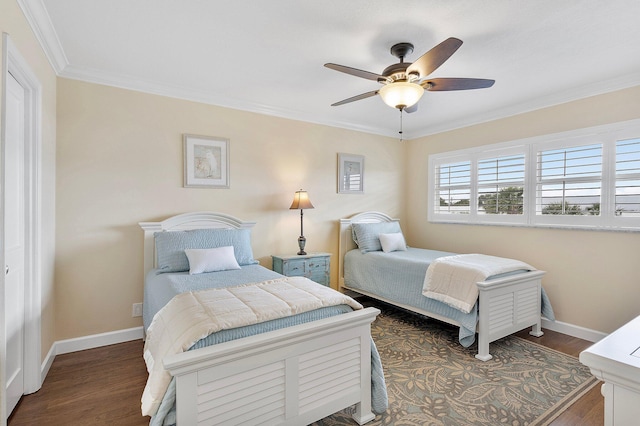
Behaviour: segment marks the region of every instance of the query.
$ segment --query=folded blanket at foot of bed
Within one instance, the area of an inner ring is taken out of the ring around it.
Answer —
[[[442,302],[463,312],[468,313],[472,310],[478,298],[478,288],[476,283],[501,274],[518,271],[529,271],[536,270],[532,266],[517,260],[480,254],[462,254],[437,258],[429,265],[425,277],[422,295]]]

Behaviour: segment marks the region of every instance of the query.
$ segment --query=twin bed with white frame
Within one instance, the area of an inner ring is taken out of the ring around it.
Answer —
[[[479,293],[477,320],[478,352],[475,357],[485,362],[490,359],[489,343],[531,326],[530,334],[538,337],[543,334],[541,328],[542,292],[541,282],[544,272],[537,270],[523,271],[498,278],[477,282]],[[358,223],[389,223],[398,221],[381,212],[365,212],[340,220],[339,253],[338,258],[340,290],[350,290],[453,325],[461,326],[460,318],[468,319],[468,315],[475,315],[475,311],[461,318],[458,314],[449,315],[448,307],[441,309],[442,302],[434,301],[429,305],[439,307],[439,312],[433,309],[424,307],[423,300],[428,299],[421,295],[423,271],[419,282],[407,283],[398,278],[402,271],[392,277],[386,277],[390,281],[380,283],[380,287],[398,287],[406,285],[420,286],[413,295],[400,301],[393,296],[382,296],[376,291],[366,290],[372,281],[378,280],[385,273],[370,274],[367,279],[360,281],[371,281],[363,283],[345,281],[345,259],[350,251],[360,256],[353,238],[352,225]],[[475,321],[471,324],[472,332],[476,330]],[[553,314],[549,305],[548,310]],[[473,335],[469,338],[473,341]]]
[[[215,424],[278,424],[297,425],[308,424],[355,404],[354,419],[361,425],[375,418],[371,406],[371,344],[370,326],[380,310],[366,308],[281,329],[167,356],[162,361],[165,367],[176,380],[176,420],[178,425]],[[178,215],[159,222],[144,222],[139,224],[144,231],[144,277],[156,266],[154,234],[158,232],[169,232],[202,229],[250,229],[256,223],[243,221],[225,214],[209,212],[197,212]]]

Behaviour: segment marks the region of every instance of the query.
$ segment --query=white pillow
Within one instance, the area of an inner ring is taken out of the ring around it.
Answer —
[[[379,234],[379,239],[382,247],[382,251],[386,253],[394,251],[406,251],[407,249],[405,240],[402,233],[390,233],[388,234]]]
[[[189,272],[190,275],[208,272],[213,272],[226,270],[241,269],[235,257],[233,246],[226,246],[217,248],[203,249],[184,249],[185,253],[188,259],[190,269]]]

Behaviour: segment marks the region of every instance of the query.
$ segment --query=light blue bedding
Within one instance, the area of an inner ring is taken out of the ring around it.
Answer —
[[[160,273],[156,270],[152,270],[148,273],[145,283],[143,316],[145,331],[151,323],[153,316],[173,297],[182,292],[205,290],[211,288],[220,288],[281,278],[283,276],[259,265],[246,265],[240,270],[234,270],[190,275],[186,272],[168,273]],[[194,344],[190,350],[271,331],[328,317],[345,313],[353,310],[348,305],[339,305],[319,309],[288,317],[239,328],[224,330],[210,335]],[[371,350],[372,354],[372,408],[375,413],[380,413],[386,411],[388,404],[386,388],[380,357],[372,340]],[[170,425],[175,424],[175,379],[172,379],[170,385],[156,414],[151,418],[150,425]]]
[[[397,251],[386,253],[379,251],[364,253],[357,249],[351,250],[345,255],[344,278],[346,286],[356,291],[359,289],[396,303],[404,304],[451,319],[460,324],[459,335],[459,341],[462,346],[469,347],[475,340],[476,325],[478,320],[478,304],[467,314],[439,301],[428,298],[422,295],[425,274],[430,263],[439,257],[455,255],[456,253],[414,248],[408,248],[407,251]],[[554,315],[548,298],[543,288],[542,293],[542,314],[550,320],[554,320]],[[501,277],[508,274],[502,274],[493,278]]]

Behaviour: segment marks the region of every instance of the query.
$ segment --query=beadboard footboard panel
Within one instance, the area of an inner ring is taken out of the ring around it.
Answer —
[[[337,316],[167,357],[164,361],[165,368],[176,378],[177,408],[178,424],[203,425],[215,424],[220,425],[299,425],[313,422],[355,404],[354,420],[362,425],[375,417],[371,410],[371,343],[370,326],[380,311],[372,307]]]

